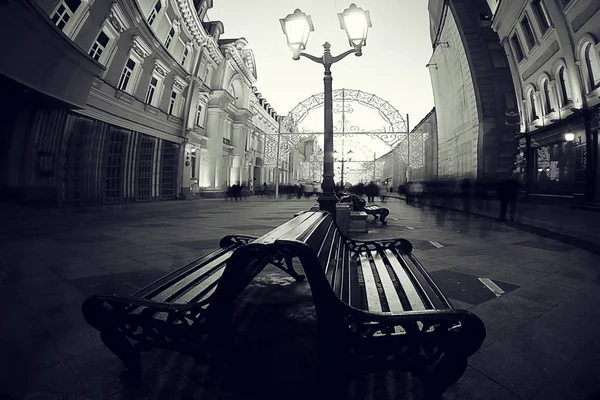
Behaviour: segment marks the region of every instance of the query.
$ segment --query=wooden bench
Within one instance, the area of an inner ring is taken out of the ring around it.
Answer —
[[[389,210],[385,208],[378,205],[366,205],[365,201],[356,195],[352,194],[346,194],[340,198],[340,202],[347,203],[353,203],[353,211],[365,211],[368,215],[372,215],[375,221],[378,220],[384,225],[388,224],[385,220],[389,214]]]
[[[360,241],[350,239],[341,234],[329,213],[318,211],[307,211],[235,252],[254,254],[251,258],[264,260],[246,268],[228,266],[222,279],[232,281],[223,287],[244,287],[272,260],[276,262],[284,258],[291,266],[294,259],[299,260],[308,279],[314,299],[319,328],[322,376],[340,378],[349,372],[363,374],[379,370],[402,369],[422,378],[428,396],[439,396],[464,373],[467,365],[467,358],[479,349],[486,335],[484,324],[478,317],[468,311],[454,309],[413,254],[411,242],[403,239]]]
[[[243,263],[245,268],[252,268],[254,264],[262,261],[245,258],[232,262],[236,250],[253,241],[257,237],[244,235],[229,235],[220,240],[220,248],[172,272],[130,296],[94,295],[85,300],[82,306],[82,312],[85,319],[89,324],[100,332],[101,340],[124,363],[126,368],[121,377],[128,380],[139,380],[141,373],[140,356],[141,352],[155,348],[171,349],[207,362],[220,368],[226,364],[233,341],[230,330],[218,331],[220,327],[228,327],[228,321],[219,322],[223,317],[231,314],[222,309],[231,303],[228,296],[236,297],[243,288],[233,287],[221,288],[221,278],[228,263]],[[298,280],[303,280],[304,276],[287,267],[284,262],[270,257],[269,262],[289,273]]]

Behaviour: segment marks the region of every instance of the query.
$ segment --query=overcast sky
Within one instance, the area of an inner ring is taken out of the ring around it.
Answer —
[[[312,17],[315,31],[311,33],[306,51],[317,56],[322,55],[322,44],[328,40],[332,46],[332,53],[336,55],[350,48],[344,31],[340,29],[337,15],[350,5],[349,0],[265,0],[257,1],[233,0],[214,0],[214,6],[208,13],[209,20],[221,20],[226,28],[222,38],[245,37],[255,56],[258,78],[256,85],[261,93],[279,114],[285,115],[300,102],[312,95],[323,91],[323,67],[305,58],[294,62],[278,20],[298,8]],[[427,114],[434,105],[429,73],[426,67],[432,52],[429,36],[427,2],[423,0],[358,0],[356,5],[370,11],[372,25],[362,57],[349,56],[332,66],[333,89],[345,88],[360,90],[374,94],[389,102],[402,114],[410,114],[411,128]],[[322,115],[322,108],[311,113]],[[358,121],[352,121],[357,125],[363,125]]]

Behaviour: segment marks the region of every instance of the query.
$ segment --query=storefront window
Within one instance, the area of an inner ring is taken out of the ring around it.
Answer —
[[[575,166],[575,158],[574,149],[568,142],[558,142],[549,145],[537,147],[535,154],[536,155],[535,164],[535,174],[536,192],[541,194],[564,195],[572,195],[573,191]]]

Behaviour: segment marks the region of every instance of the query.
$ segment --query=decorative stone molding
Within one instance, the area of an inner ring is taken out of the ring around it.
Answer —
[[[180,21],[177,19],[173,19],[171,22],[172,27],[177,30],[180,28]]]
[[[186,77],[186,81],[189,83],[194,82],[198,84],[201,84],[202,82],[200,78],[195,76],[191,76],[191,75]]]
[[[152,52],[152,48],[148,45],[138,36],[134,36],[133,39],[133,49],[140,57],[145,58],[151,54]]]
[[[211,97],[210,96],[208,93],[200,92],[198,96],[198,100],[200,104],[206,105],[209,102]]]
[[[167,75],[171,72],[171,70],[164,62],[157,58],[154,61],[154,70],[160,75],[164,78]]]
[[[192,35],[199,46],[205,46],[212,60],[218,64],[223,60],[223,56],[212,38],[207,35],[197,14],[192,0],[173,0],[183,18],[183,22],[186,26],[188,30]]]
[[[241,38],[231,43],[223,44],[221,47],[227,59],[231,59],[242,72],[245,77],[253,84],[256,80],[256,74],[253,54],[251,50],[243,50],[247,43],[246,39]]]
[[[112,25],[119,34],[121,34],[130,28],[130,25],[127,20],[123,11],[117,2],[113,2],[109,11],[107,18]]]
[[[187,87],[187,81],[183,78],[177,75],[175,75],[174,78],[174,87],[179,90],[182,91]]]

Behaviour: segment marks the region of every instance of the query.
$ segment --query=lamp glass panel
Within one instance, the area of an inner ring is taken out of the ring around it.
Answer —
[[[348,13],[343,15],[346,30],[349,40],[355,45],[362,45],[367,35],[367,23],[365,15],[363,12],[354,12]]]
[[[565,140],[569,142],[570,142],[574,141],[575,137],[575,134],[573,133],[565,133]]]
[[[306,18],[293,18],[295,19],[286,20],[285,23],[287,40],[290,47],[299,47],[300,49],[304,49],[308,36],[310,32],[308,22]]]

